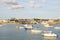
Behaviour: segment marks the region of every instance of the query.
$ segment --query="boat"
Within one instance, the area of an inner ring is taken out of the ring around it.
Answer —
[[[31,32],[36,33],[41,33],[43,31],[40,30],[32,29]]]
[[[25,24],[24,27],[27,31],[27,29],[32,29],[33,28],[32,25],[29,25]]]
[[[51,32],[53,31],[49,31],[47,32],[46,32],[42,35],[45,37],[57,37],[57,34],[53,33]]]
[[[19,29],[23,29],[25,27],[21,27],[20,25]]]
[[[45,39],[49,38],[54,39],[52,38],[57,38],[59,36],[57,34],[53,33],[51,32],[53,31],[43,31],[43,34],[42,34]],[[54,26],[50,26],[48,23],[44,23],[46,24],[43,24],[45,28],[53,27]]]
[[[23,29],[25,27],[20,26],[16,26],[17,29]]]
[[[53,27],[55,28],[53,29],[60,30],[60,27]]]

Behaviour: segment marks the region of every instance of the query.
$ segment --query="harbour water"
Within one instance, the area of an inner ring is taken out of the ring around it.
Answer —
[[[0,40],[50,40],[52,39],[44,39],[44,37],[40,34],[34,34],[24,29],[16,29],[16,26],[23,26],[25,24],[7,24],[9,25],[4,25],[1,27],[0,28]],[[44,28],[43,25],[39,24],[34,24],[33,27],[40,30],[45,31],[43,30],[53,31],[54,34],[55,32],[58,36],[58,38],[52,40],[59,40],[60,40],[60,30],[56,30],[54,29],[55,26],[59,26],[60,28],[60,24],[57,24],[53,25],[54,27],[48,28]]]

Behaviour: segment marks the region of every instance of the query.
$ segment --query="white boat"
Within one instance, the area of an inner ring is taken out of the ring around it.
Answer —
[[[23,29],[25,27],[20,26],[16,26],[17,29]]]
[[[24,27],[26,29],[32,29],[33,28],[32,25],[29,25],[25,24]]]
[[[60,30],[60,27],[53,27],[55,28],[53,29]]]
[[[37,34],[43,32],[41,30],[33,29],[32,28],[31,33]]]
[[[20,26],[19,29],[23,29],[25,28]]]
[[[47,32],[42,35],[45,37],[57,37],[57,34],[53,33],[50,31],[51,32]]]
[[[57,34],[53,33],[44,33],[43,37],[44,35],[44,39],[49,40],[54,40],[58,37]]]
[[[53,33],[51,32],[53,31],[44,31],[44,33],[42,34],[44,37],[45,38],[49,38],[47,39],[51,38],[52,39],[57,37],[57,34]],[[45,23],[43,24],[45,28],[52,27],[54,26],[51,26],[47,23]]]

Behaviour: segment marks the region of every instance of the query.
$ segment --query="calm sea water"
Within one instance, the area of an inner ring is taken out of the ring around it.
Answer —
[[[16,26],[23,26],[25,24],[7,24],[9,25],[4,25],[0,27],[0,40],[44,40],[44,37],[40,34],[32,34],[32,33],[27,31],[24,29],[16,29]],[[33,27],[44,31],[44,29],[47,30],[52,31],[57,34],[58,34],[58,38],[54,39],[55,40],[60,40],[60,30],[56,30],[53,28],[44,28],[43,25],[39,24],[40,25],[35,24],[37,25],[33,25]],[[55,28],[55,26],[59,26],[60,28],[60,24],[53,25]],[[46,40],[48,40],[47,38]]]

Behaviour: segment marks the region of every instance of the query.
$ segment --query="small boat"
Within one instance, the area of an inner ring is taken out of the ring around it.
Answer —
[[[41,30],[33,29],[30,31],[33,33],[41,33],[42,31]]]
[[[25,27],[20,26],[16,26],[17,29],[23,29]]]
[[[55,28],[53,29],[60,30],[60,27],[53,27]]]
[[[55,37],[58,36],[54,33],[47,33],[49,34],[45,33],[44,36],[51,37]]]
[[[42,35],[45,37],[57,37],[57,34],[54,33],[53,34],[51,30],[50,32],[46,32]]]
[[[24,27],[27,31],[27,29],[32,29],[33,28],[32,25],[26,25],[28,24],[24,25]]]
[[[23,29],[25,27],[21,27],[20,25],[19,29]]]

